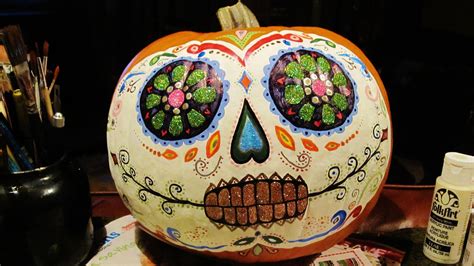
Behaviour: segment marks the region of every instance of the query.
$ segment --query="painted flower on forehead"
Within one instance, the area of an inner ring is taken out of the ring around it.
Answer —
[[[313,51],[305,50],[300,50],[283,54],[278,60],[271,71],[270,80],[270,94],[280,112],[295,126],[318,131],[321,130],[329,130],[341,125],[353,110],[354,104],[354,95],[351,81],[338,64],[321,54]]]
[[[211,122],[219,107],[223,92],[222,83],[215,70],[205,62],[197,61],[178,60],[165,66],[152,77],[147,83],[141,96],[140,107],[143,119],[147,128],[156,136],[161,139],[168,140],[177,140],[190,138],[197,135],[206,129]]]

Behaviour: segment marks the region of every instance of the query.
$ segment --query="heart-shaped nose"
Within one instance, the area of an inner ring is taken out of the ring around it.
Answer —
[[[231,149],[231,158],[237,163],[242,164],[246,163],[253,158],[257,163],[262,163],[269,157],[269,143],[261,126],[246,99],[243,106],[235,132],[232,140]]]

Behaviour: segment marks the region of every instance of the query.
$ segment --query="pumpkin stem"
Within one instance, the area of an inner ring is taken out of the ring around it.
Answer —
[[[242,28],[259,27],[259,24],[255,16],[248,7],[243,4],[239,1],[232,6],[228,6],[224,7],[218,9],[217,14],[218,19],[221,25],[222,30],[229,30],[231,29]]]

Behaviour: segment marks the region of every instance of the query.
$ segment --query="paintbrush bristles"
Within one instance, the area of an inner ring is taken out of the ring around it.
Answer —
[[[49,43],[46,41],[44,41],[43,46],[43,74],[46,78],[47,72],[48,57],[49,49]]]
[[[29,53],[30,61],[29,60],[31,71],[33,71],[34,75],[37,77],[39,77],[39,71],[37,63],[38,63],[37,58],[35,51],[31,50]]]
[[[49,50],[49,43],[46,41],[44,41],[43,46],[43,56],[46,57],[48,56]]]
[[[55,71],[54,69],[53,79],[48,89],[48,91],[50,94],[55,84],[57,78],[59,74],[60,69],[59,66],[56,66]]]
[[[6,36],[6,42],[9,58],[11,62],[14,66],[22,63],[27,61],[27,57],[26,46],[24,42],[20,27],[17,25],[13,25],[3,28]]]

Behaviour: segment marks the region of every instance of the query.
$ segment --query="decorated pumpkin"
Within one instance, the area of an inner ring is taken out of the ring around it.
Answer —
[[[390,161],[392,141],[391,124],[387,97],[382,83],[372,64],[356,46],[341,36],[323,29],[310,27],[287,28],[279,27],[263,27],[208,33],[181,32],[159,39],[141,51],[126,68],[117,85],[110,108],[107,132],[110,169],[119,193],[142,229],[166,243],[201,254],[243,262],[264,262],[284,260],[320,252],[340,241],[356,229],[374,206],[385,181]]]

